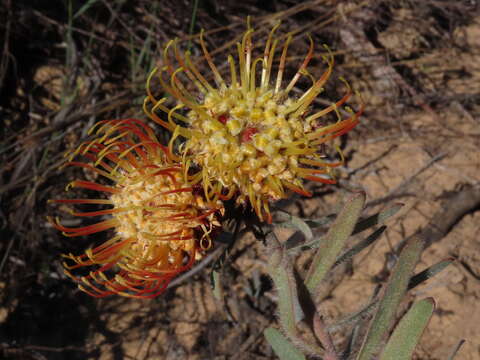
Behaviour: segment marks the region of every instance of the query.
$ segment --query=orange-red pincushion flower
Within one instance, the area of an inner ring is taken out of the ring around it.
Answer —
[[[51,200],[56,203],[89,206],[84,204],[95,204],[109,208],[94,211],[82,212],[70,209],[72,215],[80,217],[101,217],[100,221],[92,225],[72,228],[62,225],[58,219],[51,223],[68,237],[84,236],[113,228],[113,237],[99,246],[89,249],[82,256],[64,255],[67,260],[65,266],[67,274],[80,283],[79,288],[93,296],[101,297],[113,294],[142,298],[155,296],[162,292],[174,276],[190,267],[199,256],[201,251],[211,247],[210,231],[219,223],[215,220],[217,206],[205,203],[201,193],[187,181],[184,167],[174,162],[168,149],[160,144],[154,135],[153,130],[137,119],[102,121],[91,130],[96,132],[97,138],[82,144],[71,156],[67,165],[83,167],[95,177],[102,177],[110,181],[112,185],[105,185],[97,182],[77,180],[69,184],[67,188],[83,188],[107,194],[93,199],[84,198]],[[70,270],[83,267],[92,268],[88,275],[77,277]],[[88,162],[77,161],[76,157],[84,157]]]
[[[200,39],[203,54],[215,80],[215,86],[199,70],[189,52],[181,53],[176,41],[170,41],[164,50],[163,67],[152,71],[147,83],[147,96],[144,103],[144,110],[155,121],[171,131],[174,139],[179,136],[184,137],[185,141],[181,148],[183,155],[199,172],[191,178],[193,182],[203,184],[207,197],[213,199],[229,199],[236,196],[238,202],[249,201],[261,220],[271,221],[269,201],[285,198],[287,189],[307,196],[311,195],[304,187],[304,179],[325,183],[335,183],[331,173],[332,168],[341,165],[342,161],[329,162],[319,150],[321,145],[347,132],[357,124],[362,109],[356,113],[348,108],[344,107],[350,114],[345,120],[341,118],[339,108],[345,105],[352,93],[348,86],[345,94],[340,100],[318,111],[310,111],[311,105],[323,89],[331,74],[334,60],[330,50],[324,58],[327,68],[317,80],[306,69],[313,56],[314,46],[311,37],[309,50],[294,76],[286,84],[283,77],[286,66],[287,52],[292,36],[287,37],[281,49],[275,35],[278,25],[271,30],[267,38],[263,53],[255,57],[253,51],[255,47],[252,39],[254,32],[250,26],[237,46],[237,63],[232,55],[227,56],[230,72],[230,82],[225,81],[214,63],[201,32]],[[164,91],[176,99],[177,105],[172,107],[166,105],[168,98],[157,99],[150,88],[156,74]],[[299,97],[293,95],[292,91],[303,75],[311,79],[311,86]],[[320,121],[329,113],[337,114],[338,121],[328,125]],[[162,119],[160,112],[166,113],[166,120]],[[273,68],[277,68],[275,79]]]

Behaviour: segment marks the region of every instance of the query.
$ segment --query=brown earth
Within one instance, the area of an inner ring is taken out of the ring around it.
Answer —
[[[187,41],[193,4],[164,1],[158,7],[146,1],[135,1],[133,6],[101,1],[79,14],[83,2],[72,1],[75,16],[71,39],[68,35],[68,7],[9,1],[1,12],[7,20],[0,25],[5,35],[0,72],[1,93],[0,108],[4,124],[0,132],[1,145],[0,212],[0,357],[8,359],[276,359],[262,335],[264,329],[275,324],[275,294],[265,270],[266,258],[264,245],[250,233],[237,240],[222,271],[224,302],[215,299],[209,283],[210,265],[153,300],[145,301],[115,297],[95,300],[80,292],[63,274],[58,257],[61,252],[80,251],[86,243],[70,243],[50,227],[44,217],[57,211],[46,205],[46,199],[60,197],[65,183],[80,173],[58,173],[62,151],[75,146],[94,122],[106,118],[137,116],[142,118],[143,79],[167,40],[176,36]],[[405,204],[401,211],[387,223],[388,228],[380,240],[358,255],[340,279],[333,279],[331,293],[320,303],[327,325],[366,304],[378,284],[386,280],[399,243],[416,232],[432,225],[432,217],[447,208],[451,197],[472,186],[480,195],[480,6],[474,1],[333,1],[277,1],[236,3],[211,1],[200,2],[194,31],[233,26],[211,37],[212,45],[218,47],[242,33],[245,16],[250,15],[259,29],[269,29],[273,18],[281,18],[288,31],[310,32],[317,44],[326,43],[338,53],[335,77],[343,75],[361,92],[367,107],[361,123],[340,143],[347,158],[346,166],[339,171],[339,186],[318,189],[310,200],[298,197],[284,208],[301,216],[315,218],[337,212],[341,201],[353,190],[364,189],[370,202],[365,214],[371,214],[397,202]],[[415,359],[446,360],[459,340],[466,339],[456,359],[480,360],[480,217],[478,205],[461,216],[456,225],[424,251],[418,271],[449,257],[457,259],[453,265],[409,293],[407,302],[431,296],[436,300],[436,311],[415,352]],[[151,47],[139,61],[145,37],[151,38]],[[305,252],[298,261],[300,272],[312,256]],[[303,56],[307,43],[299,40],[293,49]],[[286,239],[293,231],[278,230],[279,238]],[[335,342],[341,344],[346,334],[335,333]]]

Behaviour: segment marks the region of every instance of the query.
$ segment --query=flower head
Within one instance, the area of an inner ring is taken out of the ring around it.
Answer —
[[[362,110],[356,113],[346,107],[350,114],[346,119],[342,119],[339,110],[353,94],[347,84],[347,92],[340,100],[316,112],[310,112],[311,105],[323,89],[331,74],[334,60],[330,50],[324,58],[327,68],[317,80],[306,69],[313,56],[314,46],[311,38],[308,52],[295,74],[288,82],[284,81],[288,47],[292,39],[292,34],[287,37],[281,48],[275,35],[278,25],[271,30],[267,38],[263,53],[254,57],[253,29],[249,27],[237,45],[237,63],[232,55],[228,56],[230,82],[225,81],[214,63],[205,43],[203,32],[199,35],[204,57],[213,75],[215,86],[198,69],[189,52],[182,53],[178,48],[176,41],[170,41],[164,50],[163,67],[152,72],[147,83],[147,95],[143,107],[150,118],[173,132],[172,141],[179,136],[186,138],[181,148],[183,155],[192,167],[199,171],[190,178],[195,183],[202,183],[207,197],[213,199],[230,199],[235,195],[239,202],[249,201],[261,220],[271,221],[269,201],[285,198],[287,189],[308,196],[312,195],[304,188],[304,179],[325,183],[334,183],[331,173],[332,168],[341,165],[342,161],[328,162],[319,150],[320,145],[347,132],[355,126]],[[151,90],[151,80],[157,74],[161,87],[177,101],[177,105],[172,107],[166,105],[168,98],[156,99]],[[310,77],[312,84],[300,97],[292,95],[292,91],[302,76]],[[338,114],[338,122],[331,124],[321,124],[320,119],[332,112]],[[165,112],[167,120],[161,118],[158,112]],[[273,69],[278,61],[278,66],[275,77]]]
[[[97,139],[83,143],[70,157],[70,161],[65,165],[79,166],[89,171],[90,176],[107,178],[113,185],[105,185],[92,181],[74,180],[66,188],[83,188],[107,194],[107,197],[53,200],[52,202],[63,204],[88,204],[107,205],[106,209],[84,212],[69,209],[72,215],[80,217],[109,217],[91,225],[73,228],[62,225],[58,219],[52,220],[53,225],[68,237],[88,235],[110,229],[114,230],[113,237],[99,246],[89,249],[82,256],[64,255],[68,262],[64,264],[67,274],[80,283],[80,289],[96,297],[118,294],[131,297],[154,297],[163,291],[174,276],[192,266],[202,251],[211,247],[210,231],[219,223],[214,219],[218,206],[205,203],[202,194],[187,181],[184,168],[173,161],[169,150],[160,144],[154,135],[153,130],[137,119],[101,121],[91,131],[96,133]],[[79,277],[73,275],[70,270],[82,267],[93,267],[88,275]],[[88,162],[75,161],[77,157],[84,157]]]

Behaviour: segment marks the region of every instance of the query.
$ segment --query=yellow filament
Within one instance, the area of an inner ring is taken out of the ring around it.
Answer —
[[[103,133],[104,135],[96,140],[99,144],[100,143],[104,142],[107,137],[112,133],[116,131],[120,125],[121,124],[116,124],[112,126],[111,124],[107,123],[104,124],[104,125],[99,128],[96,132],[97,135],[99,135]]]
[[[335,111],[338,116],[338,108],[346,101],[347,101],[351,94],[352,93],[348,93],[346,96],[337,102],[332,104],[328,107],[314,114],[307,117],[306,122],[315,120],[331,112],[331,111]]]
[[[149,99],[145,97],[143,104],[143,109],[146,114],[153,120],[165,128],[169,130],[171,130],[169,124],[161,119],[154,113],[158,107],[161,109],[161,104],[158,103],[153,106],[152,110],[149,110],[148,105]],[[162,108],[165,108],[167,113],[169,109],[165,107]]]
[[[221,87],[220,86],[225,84],[224,81],[216,67],[212,59],[210,54],[207,49],[205,43],[203,36],[204,36],[204,30],[202,29],[200,33],[200,42],[204,55],[204,56],[214,75],[217,86]]]
[[[251,182],[249,183],[248,184],[248,195],[251,206],[255,209],[255,193]]]
[[[280,89],[282,81],[285,65],[288,48],[289,45],[292,39],[292,35],[290,34],[289,34],[286,41],[285,42],[282,53],[278,70],[276,84],[274,94],[278,93]]]
[[[151,112],[153,113],[157,110],[159,109],[163,112],[167,114],[170,110],[169,108],[163,105],[163,104],[167,98],[163,98],[155,104]],[[171,115],[179,120],[184,121],[182,122],[187,122],[190,120],[189,119],[179,114],[175,113]],[[167,129],[169,129],[169,128],[167,124]]]
[[[327,170],[320,169],[306,168],[296,167],[291,168],[297,173],[301,175],[303,174],[307,174],[308,175],[313,173],[316,174],[324,174],[328,172]]]
[[[260,62],[264,63],[262,62],[265,61],[261,58],[257,58],[253,63],[252,65],[252,69],[250,79],[250,92],[254,94],[256,86],[255,82],[256,70],[255,72],[256,65]]]
[[[307,139],[316,139],[310,143],[312,144],[318,144],[323,142],[331,136],[335,137],[335,131],[341,130],[349,124],[354,123],[357,121],[355,113],[352,117],[344,120],[338,121],[335,123],[321,128],[312,133],[307,134]],[[326,133],[324,138],[317,139],[321,134],[326,132]],[[329,131],[332,130],[334,131]]]
[[[201,105],[197,103],[193,100],[194,98],[185,88],[178,78],[177,75],[180,73],[185,71],[183,67],[178,67],[171,75],[170,81],[171,89],[174,89],[176,93],[180,95],[178,98],[184,102],[187,105],[193,109],[197,110],[200,106]]]
[[[172,88],[170,88],[174,91],[174,95],[186,105],[196,112],[201,116],[205,118],[209,118],[215,121],[218,121],[207,113],[202,107],[201,105],[197,103],[193,100],[193,96],[191,96],[179,81],[177,81],[176,75],[184,69],[180,67],[172,74],[171,79]],[[192,98],[192,101],[188,100]]]
[[[178,124],[177,124],[173,121],[172,116],[175,112],[177,110],[182,108],[184,106],[181,104],[176,105],[176,106],[169,110],[168,115],[168,121],[172,127],[177,127]]]
[[[264,88],[267,88],[269,84],[271,73],[273,61],[277,44],[278,44],[278,39],[275,39],[272,45],[272,46],[269,58],[268,59],[267,70],[265,78],[265,81]]]
[[[247,80],[248,80],[250,76],[251,66],[251,61],[252,43],[251,36],[253,32],[253,28],[250,28],[250,24],[248,24],[249,28],[248,29],[244,35],[242,41],[242,49],[245,53],[245,76]]]
[[[313,40],[309,34],[308,36],[310,43],[309,49],[307,54],[303,62],[299,68],[295,75],[287,86],[285,90],[285,95],[287,95],[291,90],[294,86],[306,68],[313,54],[314,48],[314,44]]]
[[[153,103],[156,103],[157,101],[157,100],[153,95],[151,92],[151,81],[154,75],[157,73],[158,69],[157,67],[154,67],[152,71],[150,73],[147,78],[146,85],[147,98]]]
[[[176,139],[180,134],[181,136],[181,129],[185,129],[178,125],[175,128],[175,129],[172,134],[172,136],[169,142],[168,147],[170,153],[173,154],[174,154],[174,148],[173,150],[174,143]]]
[[[232,56],[230,54],[228,57],[228,61],[230,66],[231,80],[231,85],[232,87],[236,87],[237,85],[237,81],[236,66],[235,62]]]
[[[254,208],[256,213],[259,215],[260,221],[264,221],[264,218],[262,213],[261,208],[262,203],[266,202],[266,199],[264,199],[261,197],[257,197]]]
[[[328,66],[326,71],[322,75],[319,80],[317,80],[313,86],[305,92],[303,96],[293,105],[293,109],[296,109],[292,116],[296,117],[301,115],[322,90],[323,86],[329,78],[333,69],[333,64],[334,62],[333,55],[327,46],[329,53],[330,58],[325,57],[324,60],[326,61]]]
[[[74,165],[86,168],[96,173],[113,181],[117,181],[118,179],[118,177],[111,174],[103,170],[97,168],[89,164],[85,163],[76,163]],[[64,165],[67,166],[71,163],[68,163]]]
[[[87,132],[88,135],[92,135],[93,132],[99,133],[98,132],[101,130],[95,131],[100,128],[103,128],[107,123],[108,125],[108,121],[104,120],[105,121],[100,121],[95,124],[91,127],[90,128]]]
[[[140,147],[144,147],[145,145],[145,143],[139,143],[135,144],[130,147],[122,152],[118,155],[118,158],[121,159],[128,155],[129,154],[133,151]],[[144,171],[142,170],[144,169],[140,169],[140,172]]]
[[[245,73],[245,56],[244,51],[241,44],[237,42],[237,48],[239,64],[239,69],[241,85],[243,95],[246,97],[247,89],[247,81]]]
[[[94,164],[95,164],[96,167],[107,155],[116,154],[119,152],[119,149],[111,149],[114,148],[116,146],[118,146],[118,141],[117,143],[113,143],[108,145],[98,153],[97,158]]]
[[[211,188],[211,184],[207,170],[204,168],[203,167],[202,172],[203,185],[204,187],[204,192],[208,202],[210,202],[212,201],[210,197],[209,189]]]
[[[144,100],[143,105],[143,109],[146,114],[153,120],[165,128],[169,130],[171,130],[169,124],[166,122],[162,120],[154,113],[156,107],[161,108],[161,101],[157,102],[152,111],[149,110],[147,104],[150,99],[147,96]],[[166,113],[168,110],[166,107],[162,107],[166,109]]]
[[[284,191],[282,187],[277,178],[270,176],[269,175],[266,179],[266,182],[267,184],[270,188],[272,190],[280,197],[284,197]]]
[[[187,159],[188,148],[186,146],[185,149],[182,153],[182,163],[184,164],[183,169],[183,180],[186,184],[187,183],[189,182],[189,178],[188,173],[192,162],[191,159]]]
[[[195,65],[191,60],[190,56],[190,52],[189,51],[185,53],[186,61],[187,65],[199,80],[208,91],[208,92],[212,92],[215,90],[214,89],[203,76],[199,71]]]
[[[175,56],[181,67],[185,68],[185,72],[189,78],[195,85],[201,93],[205,94],[207,91],[200,81],[195,77],[194,73],[192,73],[191,69],[186,64],[180,55],[177,45],[177,38],[174,43],[174,52]]]
[[[163,56],[164,62],[167,68],[167,71],[171,74],[173,70],[173,68],[168,58],[168,52],[170,47],[174,42],[174,40],[170,40],[166,45],[163,51]]]
[[[267,215],[267,218],[271,218],[271,214],[270,211],[268,201],[264,201],[263,204],[264,210]]]
[[[131,133],[129,130],[125,130],[125,131],[116,136],[112,138],[107,138],[112,134],[106,134],[101,138],[97,141],[99,141],[99,143],[104,143],[104,145],[107,145],[118,142],[121,139],[125,137]]]
[[[280,25],[279,21],[272,29],[269,34],[267,40],[265,47],[264,54],[264,59],[261,78],[261,88],[266,88],[268,84],[270,71],[271,62],[270,58],[274,59],[273,58],[276,44],[275,42],[271,49],[271,43],[275,32]]]
[[[305,155],[312,154],[316,152],[316,149],[314,148],[310,148],[308,147],[302,148],[294,146],[287,146],[283,152],[283,155],[289,156],[292,155]]]

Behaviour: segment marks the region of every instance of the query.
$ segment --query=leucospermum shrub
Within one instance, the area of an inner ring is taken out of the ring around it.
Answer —
[[[230,82],[226,82],[217,68],[201,34],[200,43],[207,64],[215,81],[215,86],[202,74],[189,52],[180,52],[177,41],[170,41],[164,50],[162,67],[153,71],[148,78],[144,109],[149,117],[171,132],[169,144],[161,144],[150,127],[135,119],[101,121],[89,131],[96,137],[82,144],[71,154],[66,165],[84,168],[93,179],[99,177],[111,182],[75,180],[66,188],[81,188],[105,194],[92,198],[71,198],[51,201],[64,206],[96,206],[91,212],[68,208],[72,216],[100,218],[96,224],[77,227],[66,227],[57,217],[50,222],[67,237],[77,237],[113,229],[113,237],[81,255],[64,254],[66,274],[77,281],[81,290],[98,297],[116,294],[130,297],[152,298],[164,291],[172,278],[186,270],[212,246],[212,235],[221,229],[234,240],[245,220],[231,213],[232,206],[222,201],[233,200],[240,204],[250,204],[262,223],[246,224],[246,228],[263,237],[268,249],[267,270],[277,291],[278,321],[282,333],[272,326],[264,330],[265,337],[281,360],[305,359],[409,360],[436,307],[433,299],[427,298],[416,302],[393,330],[399,309],[406,292],[445,268],[452,260],[444,260],[415,275],[414,271],[423,250],[425,239],[415,236],[406,241],[386,286],[358,311],[329,324],[324,321],[318,300],[332,271],[377,241],[386,227],[382,226],[360,241],[352,242],[349,238],[383,222],[401,208],[400,204],[367,218],[361,218],[366,199],[364,192],[356,193],[347,202],[323,237],[313,233],[313,228],[327,224],[332,219],[302,219],[292,215],[273,224],[269,203],[287,197],[290,190],[309,197],[304,181],[311,180],[323,183],[335,183],[332,169],[342,164],[343,159],[329,160],[322,151],[323,145],[349,131],[358,123],[364,105],[356,112],[345,106],[353,93],[346,83],[346,94],[336,102],[319,110],[312,110],[315,99],[321,94],[333,68],[333,55],[327,50],[325,72],[316,80],[306,69],[313,56],[313,40],[301,65],[290,80],[284,84],[288,48],[293,36],[288,36],[281,47],[275,35],[278,25],[269,32],[262,55],[255,56],[254,32],[250,25],[237,46],[237,61],[229,54]],[[306,236],[301,244],[294,236],[281,243],[275,236],[274,225],[296,227]],[[313,250],[313,258],[305,275],[295,268],[295,258],[303,250]],[[352,329],[346,345],[336,343],[331,335],[348,324]],[[302,76],[311,79],[311,86],[298,98],[291,94]],[[154,77],[170,97],[156,98],[151,86]],[[323,120],[330,112],[338,117],[334,124]],[[212,277],[217,295],[219,275],[216,269]],[[228,234],[227,225],[235,219],[235,231]],[[91,269],[85,276],[73,274],[83,268]]]
[[[284,81],[288,47],[292,40],[292,35],[288,36],[282,46],[275,36],[278,25],[271,30],[266,40],[262,55],[254,57],[254,30],[249,26],[242,39],[237,45],[237,61],[229,54],[230,82],[226,81],[217,68],[207,48],[202,32],[200,36],[200,43],[204,57],[213,75],[214,85],[200,71],[190,53],[180,51],[176,40],[169,42],[164,50],[162,67],[154,69],[147,82],[147,96],[144,103],[145,112],[155,121],[172,132],[172,143],[178,137],[185,138],[180,150],[192,174],[191,181],[196,184],[202,184],[207,198],[214,200],[236,199],[240,203],[249,202],[261,221],[271,222],[269,202],[287,197],[288,189],[307,196],[312,195],[304,188],[304,179],[325,183],[335,183],[331,169],[340,165],[343,161],[328,161],[320,150],[320,146],[349,131],[357,124],[362,108],[357,113],[346,107],[350,114],[347,118],[342,118],[338,110],[348,101],[353,93],[347,84],[346,94],[338,101],[318,111],[311,111],[312,104],[321,93],[332,72],[334,60],[330,50],[324,58],[327,70],[316,80],[308,71],[308,65],[314,54],[314,45],[311,38],[308,52],[294,76],[288,82]],[[162,90],[175,100],[176,105],[166,106],[170,97],[156,98],[151,89],[153,80],[157,78]],[[311,86],[300,96],[293,96],[292,91],[302,76],[311,78]],[[332,124],[322,123],[322,119],[329,113],[336,113],[338,121]]]
[[[202,31],[199,37],[203,55],[215,81],[215,86],[200,71],[189,52],[181,53],[176,40],[168,42],[163,53],[163,67],[153,70],[147,81],[147,96],[144,102],[144,110],[149,117],[172,133],[168,143],[161,144],[150,127],[135,119],[101,121],[90,130],[97,138],[82,144],[71,154],[67,165],[82,167],[93,175],[111,181],[113,185],[81,180],[73,181],[68,188],[79,187],[107,194],[94,199],[64,199],[51,201],[62,204],[108,206],[107,209],[85,212],[69,209],[72,215],[80,217],[101,217],[99,223],[76,228],[65,227],[58,218],[51,223],[67,237],[82,236],[113,229],[114,236],[103,244],[88,250],[82,255],[66,255],[66,273],[80,283],[80,289],[96,297],[117,294],[133,297],[152,297],[162,292],[174,276],[190,267],[201,252],[211,247],[211,231],[221,226],[218,220],[224,209],[222,202],[233,199],[240,204],[250,204],[261,221],[273,222],[269,202],[287,197],[290,190],[310,197],[303,180],[311,180],[323,183],[336,183],[331,170],[342,164],[342,157],[332,162],[321,150],[324,144],[350,130],[358,123],[363,107],[356,112],[345,106],[353,93],[347,83],[343,98],[320,110],[311,111],[313,102],[322,92],[333,70],[333,56],[329,49],[323,59],[327,69],[317,80],[308,71],[308,65],[314,55],[314,46],[311,38],[308,52],[297,71],[288,82],[284,81],[288,49],[293,37],[289,34],[281,47],[276,34],[278,24],[268,34],[262,55],[255,56],[254,31],[249,25],[237,47],[237,61],[229,54],[230,83],[224,80],[207,49]],[[292,91],[302,77],[310,78],[311,85],[301,96],[294,96]],[[169,97],[156,99],[150,86],[155,77]],[[73,270],[84,267],[93,268],[86,276],[74,275]],[[337,119],[332,124],[322,120],[331,112]],[[88,162],[76,161],[81,156]],[[347,117],[341,116],[340,108]]]
[[[202,195],[186,179],[186,175],[181,163],[175,161],[176,157],[169,152],[167,148],[159,143],[152,129],[137,119],[101,121],[90,131],[95,133],[96,138],[80,145],[71,155],[66,165],[85,168],[92,175],[107,179],[112,185],[78,179],[70,183],[66,188],[83,188],[105,194],[92,199],[82,198],[59,199],[51,202],[76,206],[101,205],[108,208],[92,211],[68,210],[74,217],[109,217],[92,225],[71,228],[63,225],[59,219],[50,219],[54,226],[68,237],[77,237],[113,229],[114,236],[97,247],[89,249],[82,255],[64,254],[66,273],[80,284],[80,289],[93,296],[100,297],[115,294],[131,297],[153,297],[164,291],[170,280],[179,273],[191,267],[196,259],[212,245],[210,234],[214,228],[220,225],[216,218],[221,210],[221,205],[205,202]],[[76,276],[71,271],[83,267],[91,269],[87,276]]]

